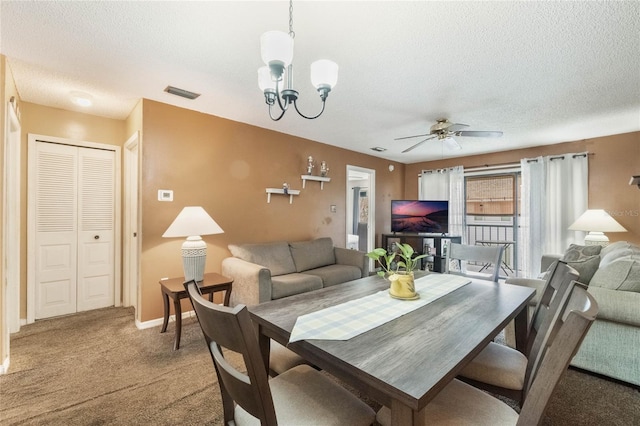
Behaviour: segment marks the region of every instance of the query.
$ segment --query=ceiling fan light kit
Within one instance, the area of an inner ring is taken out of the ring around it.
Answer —
[[[299,93],[293,87],[293,51],[295,34],[293,30],[293,2],[290,0],[289,15],[289,33],[278,31],[268,31],[261,36],[261,58],[266,65],[258,70],[258,84],[265,97],[265,101],[269,107],[269,115],[272,120],[277,121],[283,117],[291,103],[300,116],[307,119],[314,119],[318,117],[324,112],[326,98],[337,82],[338,72],[338,66],[335,62],[325,59],[316,61],[311,64],[311,82],[318,92],[322,102],[321,112],[314,116],[307,116],[300,112],[296,103]],[[272,113],[272,108],[277,104],[281,113],[275,117]],[[286,74],[286,84],[283,89]]]
[[[430,128],[430,132],[431,133],[398,138],[393,140],[401,140],[427,136],[426,138],[419,142],[402,151],[404,153],[411,151],[427,141],[436,138],[451,149],[458,150],[462,149],[461,145],[452,136],[473,137],[501,137],[504,133],[500,131],[471,131],[461,130],[462,128],[469,127],[468,125],[459,123],[453,123],[445,118],[441,118]]]

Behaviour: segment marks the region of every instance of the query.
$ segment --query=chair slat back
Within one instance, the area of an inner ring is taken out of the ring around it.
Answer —
[[[539,364],[532,373],[533,381],[521,410],[517,425],[526,425],[541,424],[542,418],[546,410],[550,398],[556,387],[568,368],[570,362],[577,352],[584,338],[598,313],[598,306],[595,300],[580,283],[573,281],[570,285],[571,289],[569,297],[563,302],[563,306],[553,325],[547,332],[543,354]]]
[[[233,308],[218,305],[210,302],[201,296],[194,282],[189,282],[184,284],[187,290],[209,349],[218,379],[223,402],[225,425],[234,420],[234,401],[249,413],[260,420],[262,425],[277,425],[276,417],[266,369],[261,357],[256,335],[246,305],[238,305]],[[246,374],[236,368],[225,358],[223,349],[241,354],[243,358]]]
[[[466,273],[465,262],[480,262],[484,264],[493,264],[493,274],[489,275],[487,279],[498,283],[499,274],[504,248],[503,246],[498,245],[492,246],[472,245],[468,245],[456,243],[450,243],[447,252],[445,266],[446,273],[467,276],[471,276],[475,278],[482,278],[476,275],[470,275]],[[460,260],[461,267],[459,271],[451,269],[451,260]]]
[[[525,349],[525,355],[530,356],[539,330],[543,328],[544,319],[551,306],[552,302],[556,297],[560,297],[559,302],[566,297],[570,289],[570,283],[574,280],[578,280],[579,276],[578,272],[563,261],[560,260],[553,263],[548,275],[540,297],[528,326],[527,339],[527,345]],[[553,307],[556,309],[561,305],[557,304]]]

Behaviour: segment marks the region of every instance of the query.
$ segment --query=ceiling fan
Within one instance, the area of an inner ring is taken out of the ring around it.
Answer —
[[[429,136],[401,152],[404,153],[409,152],[423,143],[429,140],[436,138],[444,143],[452,149],[461,149],[461,147],[457,141],[452,136],[475,137],[499,137],[503,135],[503,131],[476,131],[460,130],[469,126],[465,124],[453,123],[444,118],[440,118],[430,129],[431,133],[398,138],[393,140],[401,140],[420,137]]]

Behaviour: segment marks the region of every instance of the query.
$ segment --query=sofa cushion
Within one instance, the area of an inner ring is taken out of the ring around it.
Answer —
[[[272,276],[282,275],[296,272],[295,265],[287,242],[273,242],[275,243],[253,244],[246,244],[238,245],[230,244],[228,247],[233,256],[255,264],[261,265],[270,270]]]
[[[609,289],[636,292],[640,292],[640,255],[628,255],[616,259],[604,266],[599,268],[593,276],[591,281],[591,285]]]
[[[636,249],[636,250],[640,249],[638,246],[633,244],[626,241],[618,241],[608,245],[605,247],[603,247],[600,253],[601,257],[605,257],[610,253],[622,249]]]
[[[603,247],[599,245],[590,245],[584,246],[582,245],[570,244],[569,248],[565,252],[562,260],[569,262],[572,261],[578,261],[592,256],[599,255]]]
[[[304,274],[314,275],[320,277],[322,280],[324,288],[361,278],[361,271],[358,267],[346,265],[334,264],[305,271]]]
[[[289,243],[290,252],[294,262],[296,272],[301,272],[336,263],[332,239],[328,237],[324,237],[309,241],[295,242]]]
[[[272,299],[277,299],[297,294],[320,289],[324,286],[321,278],[317,276],[297,273],[288,274],[272,277]]]

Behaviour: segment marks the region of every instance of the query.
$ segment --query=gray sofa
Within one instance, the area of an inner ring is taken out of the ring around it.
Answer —
[[[588,290],[595,298],[599,306],[599,314],[570,365],[640,386],[640,247],[626,242],[615,242],[600,250],[596,248],[597,254],[589,253],[589,246],[571,246],[564,255],[544,255],[541,264],[541,270],[545,270],[556,260],[561,258],[580,272],[580,281],[589,285]],[[544,282],[540,279],[509,278],[505,282],[537,288],[539,294]],[[534,298],[529,308],[534,307],[538,298]]]
[[[223,259],[221,273],[234,280],[230,303],[233,307],[238,304],[252,305],[330,286],[361,278],[367,276],[369,262],[364,252],[337,247],[333,245],[332,239],[326,237],[307,241],[295,242],[279,242],[256,244],[229,245],[228,248],[233,256]]]

